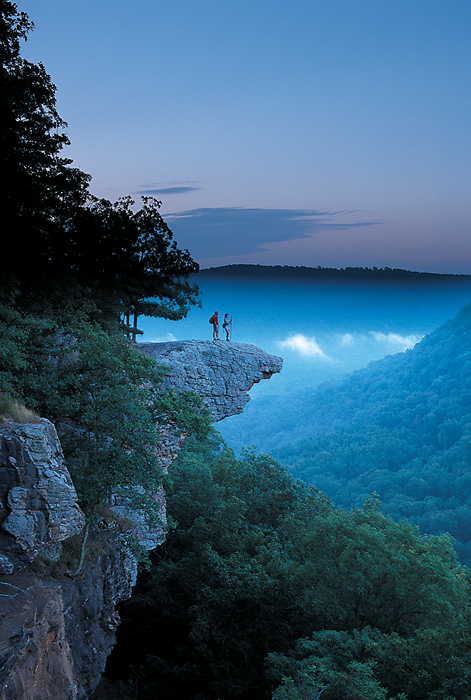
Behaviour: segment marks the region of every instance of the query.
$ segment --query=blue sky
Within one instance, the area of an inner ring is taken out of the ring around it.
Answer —
[[[59,112],[68,123],[72,144],[67,153],[77,166],[93,175],[91,191],[114,201],[125,194],[155,193],[178,241],[205,267],[228,263],[392,267],[439,272],[471,272],[470,124],[471,10],[470,0],[300,0],[86,0],[18,0],[18,8],[27,12],[36,26],[22,54],[32,61],[42,61],[56,84]]]

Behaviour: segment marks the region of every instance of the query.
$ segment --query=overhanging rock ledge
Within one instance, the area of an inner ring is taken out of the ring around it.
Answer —
[[[144,343],[137,344],[138,349],[162,364],[168,366],[169,370],[163,381],[163,388],[172,388],[177,392],[188,390],[198,393],[209,410],[213,421],[217,422],[228,416],[242,413],[245,405],[250,399],[248,392],[254,384],[281,371],[283,362],[282,358],[268,354],[254,345],[229,342],[221,340],[211,341],[187,340],[183,341]]]

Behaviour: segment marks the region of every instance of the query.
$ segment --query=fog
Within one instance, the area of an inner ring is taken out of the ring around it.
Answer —
[[[140,319],[140,326],[144,333],[141,339],[147,342],[190,339],[212,339],[212,327],[207,321],[217,308],[221,319],[226,312],[233,316],[232,341],[257,345],[268,353],[281,356],[284,360],[282,373],[253,387],[250,393],[251,399],[243,415],[226,419],[217,426],[229,442],[234,438],[234,447],[240,450],[241,435],[256,415],[258,425],[257,434],[263,432],[257,402],[262,400],[266,409],[269,405],[269,397],[278,402],[292,400],[306,389],[314,388],[324,381],[341,377],[387,355],[403,352],[455,314],[471,300],[471,277],[420,276],[414,281],[385,280],[307,281],[286,280],[273,269],[268,279],[248,279],[233,272],[220,279],[211,279],[211,271],[204,271],[195,278],[202,292],[202,309],[192,308],[187,318],[178,322],[145,318]],[[226,336],[220,327],[220,339]]]
[[[439,275],[433,283],[429,281],[411,283],[319,282],[309,284],[283,281],[251,281],[229,277],[225,280],[209,280],[204,272],[195,278],[202,292],[203,309],[192,308],[187,318],[177,322],[160,319],[141,318],[139,324],[144,333],[141,339],[146,342],[191,339],[212,339],[212,327],[207,321],[217,308],[221,320],[225,312],[233,316],[232,341],[257,345],[267,352],[284,357],[284,366],[281,374],[252,388],[252,400],[263,394],[289,393],[365,366],[368,362],[410,348],[425,335],[456,314],[460,308],[471,300],[471,277],[456,277],[454,283],[446,283]],[[220,339],[226,335],[220,327]]]

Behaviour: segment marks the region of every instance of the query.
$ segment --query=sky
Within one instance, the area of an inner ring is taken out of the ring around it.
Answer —
[[[179,247],[187,248],[202,267],[240,263],[279,265],[389,267],[434,272],[471,273],[471,89],[471,2],[465,0],[150,0],[17,0],[18,9],[28,13],[36,27],[23,49],[23,56],[34,62],[42,61],[57,88],[57,104],[72,144],[64,153],[76,166],[92,175],[91,192],[114,201],[123,195],[152,195],[162,201],[161,213],[172,228]]]

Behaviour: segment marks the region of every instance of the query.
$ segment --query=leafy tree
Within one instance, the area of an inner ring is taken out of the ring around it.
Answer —
[[[134,203],[129,196],[113,204],[106,200],[99,200],[88,193],[90,176],[71,166],[72,161],[59,155],[69,140],[64,130],[67,125],[57,113],[55,87],[42,64],[32,64],[20,56],[20,45],[33,27],[26,14],[17,10],[16,4],[6,0],[0,0],[0,86],[2,93],[0,112],[2,196],[1,204],[9,243],[9,254],[0,259],[0,293],[4,298],[15,286],[18,292],[16,302],[31,311],[69,309],[81,297],[90,313],[106,327],[116,326],[118,313],[124,314],[127,329],[131,315],[133,340],[138,332],[137,319],[140,314],[179,319],[187,314],[190,306],[198,303],[198,288],[187,281],[188,275],[199,270],[198,266],[187,251],[180,250],[172,239],[173,235],[159,213],[160,202],[152,198],[143,198],[143,206],[135,213],[131,208]]]
[[[144,315],[179,320],[187,315],[190,305],[199,304],[197,286],[187,281],[188,274],[197,272],[199,267],[187,250],[181,251],[172,239],[173,234],[159,213],[161,202],[151,197],[142,197],[143,206],[136,213],[131,209],[135,202],[128,196],[113,204],[107,200],[90,197],[87,205],[78,211],[68,231],[68,251],[56,251],[58,269],[63,263],[64,257],[70,261],[71,270],[83,284],[94,289],[101,299],[100,306],[105,308],[112,299],[112,306],[122,311],[126,328],[132,331],[132,339],[136,340],[138,315]],[[132,329],[130,329],[130,316],[132,316]]]
[[[76,168],[70,167],[72,160],[60,157],[60,150],[70,142],[63,130],[67,125],[59,116],[56,108],[55,87],[42,64],[33,64],[20,56],[20,41],[26,39],[33,26],[24,12],[18,12],[16,4],[5,0],[0,0],[0,85],[2,96],[0,110],[1,168],[2,181],[1,198],[4,229],[8,238],[8,255],[1,255],[2,286],[14,278],[24,280],[35,278],[49,261],[50,252],[65,235],[64,226],[78,206],[85,202],[90,177]]]
[[[78,491],[82,507],[89,512],[98,504],[109,500],[112,493],[131,495],[137,507],[146,509],[150,517],[158,507],[151,495],[160,487],[162,475],[155,449],[158,436],[156,425],[169,422],[184,433],[203,436],[209,430],[209,420],[199,397],[189,392],[177,395],[159,390],[164,370],[151,359],[134,349],[129,341],[121,334],[108,334],[97,325],[84,320],[65,325],[62,319],[35,319],[10,309],[0,309],[0,394],[20,399],[38,414],[53,421],[58,428],[67,463]],[[129,485],[139,487],[140,491],[129,491]]]
[[[295,651],[288,655],[272,654],[267,658],[268,675],[275,681],[283,679],[273,694],[273,700],[340,700],[346,698],[353,700],[386,700],[391,697],[386,688],[382,687],[375,675],[376,660],[365,655],[365,650],[383,639],[384,635],[373,629],[365,629],[360,633],[356,632],[350,633],[331,630],[315,633],[311,639],[302,639],[297,642]]]
[[[283,553],[275,527],[290,513],[296,500],[308,499],[310,509],[318,515],[330,507],[328,502],[313,489],[291,479],[284,468],[268,456],[256,457],[251,453],[237,461],[231,451],[221,447],[220,437],[213,433],[205,448],[192,444],[172,466],[171,483],[167,484],[168,511],[174,524],[141,588],[129,603],[133,618],[119,630],[124,641],[111,663],[121,679],[124,665],[143,666],[145,677],[145,697],[153,697],[157,688],[162,697],[195,698],[239,697],[252,688],[253,697],[264,697],[266,685],[263,674],[263,660],[270,649],[277,649],[293,636],[293,624],[300,635],[302,629],[287,611],[293,610],[296,592],[292,584],[289,561]],[[274,501],[268,506],[272,492]]]
[[[273,694],[273,700],[310,700],[315,697],[324,700],[361,700],[368,698],[399,700],[467,700],[471,691],[471,668],[469,656],[471,642],[469,624],[456,624],[451,619],[446,627],[421,629],[413,637],[404,637],[394,633],[387,635],[373,628],[350,632],[326,631],[315,633],[308,639],[298,640],[295,649],[287,654],[271,654],[267,659],[267,673],[274,682],[282,681]]]

